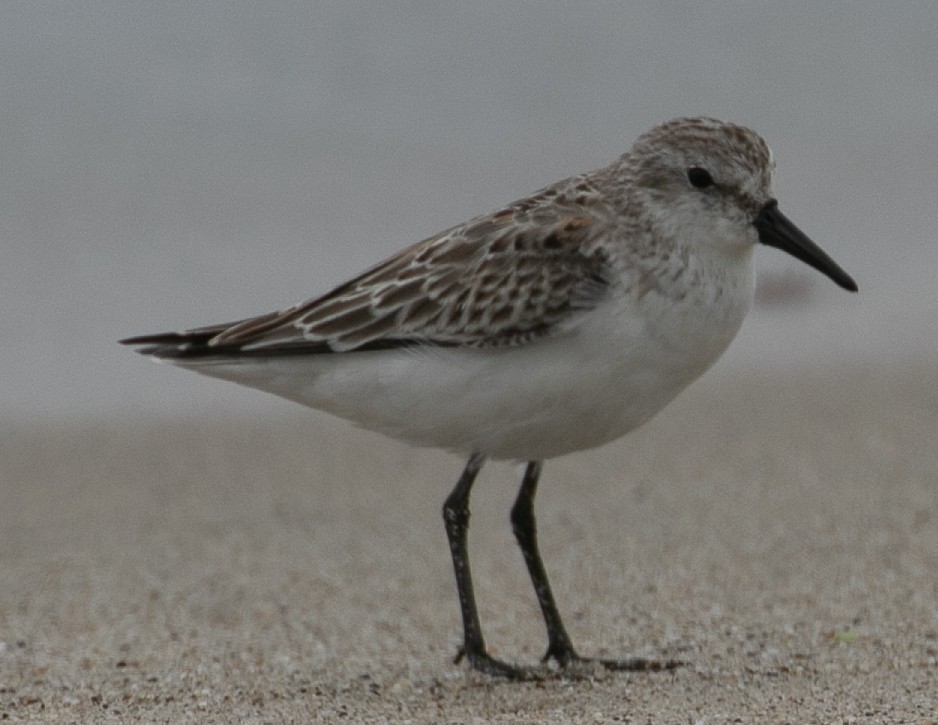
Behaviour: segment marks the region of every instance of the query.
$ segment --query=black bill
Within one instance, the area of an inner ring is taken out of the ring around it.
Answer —
[[[773,199],[767,203],[753,221],[761,243],[783,250],[829,277],[837,284],[846,290],[855,292],[859,289],[853,278],[849,275],[779,210],[777,201]]]

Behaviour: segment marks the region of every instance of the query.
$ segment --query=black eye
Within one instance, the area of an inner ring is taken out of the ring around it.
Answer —
[[[690,167],[687,172],[687,177],[692,186],[701,189],[706,188],[714,184],[713,178],[706,169],[699,167]]]

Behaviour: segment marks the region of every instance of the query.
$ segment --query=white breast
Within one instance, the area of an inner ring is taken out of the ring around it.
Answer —
[[[649,419],[718,358],[735,335],[752,301],[752,273],[748,257],[742,265],[702,284],[699,278],[676,300],[655,292],[614,296],[583,315],[564,334],[520,347],[499,349],[425,348],[242,360],[191,365],[197,372],[239,382],[339,416],[364,427],[421,446],[438,447],[462,453],[478,451],[496,459],[537,460],[593,447],[618,438]]]

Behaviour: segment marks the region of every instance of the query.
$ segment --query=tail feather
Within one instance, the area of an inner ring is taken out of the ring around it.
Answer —
[[[336,354],[327,342],[322,340],[294,340],[278,345],[270,345],[260,349],[245,348],[245,342],[228,342],[220,335],[241,322],[208,326],[180,332],[168,332],[130,337],[119,340],[120,344],[136,347],[139,354],[161,360],[176,361],[213,358],[217,359],[277,357],[291,355]],[[407,347],[413,346],[416,342],[408,340],[380,339],[355,349],[360,351]]]
[[[238,354],[237,345],[221,346],[212,345],[211,340],[237,322],[213,325],[180,332],[169,332],[135,336],[119,340],[120,344],[136,347],[140,354],[161,359],[172,359],[211,356],[222,356],[229,357]]]
[[[282,318],[284,313],[270,313],[270,314],[229,323],[218,324],[177,332],[168,332],[135,336],[119,340],[120,344],[137,347],[137,352],[145,356],[172,361],[190,360],[200,358],[276,357],[286,355],[337,354],[327,340],[308,340],[301,337],[290,339],[280,344],[272,344],[256,349],[249,347],[253,337],[242,335],[243,331],[264,330],[268,324]],[[427,343],[417,339],[387,337],[375,339],[357,347],[353,351],[369,351],[412,347]],[[451,347],[454,343],[435,343],[440,347]]]

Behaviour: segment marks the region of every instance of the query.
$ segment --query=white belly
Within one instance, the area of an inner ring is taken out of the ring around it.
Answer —
[[[363,427],[415,444],[464,453],[479,451],[495,459],[538,460],[597,446],[619,437],[648,420],[717,359],[735,335],[752,301],[752,273],[746,268],[736,281],[714,297],[714,289],[676,301],[649,294],[640,300],[614,297],[586,314],[571,329],[555,337],[519,347],[499,349],[424,348],[211,362],[203,361],[186,365],[197,372],[239,382],[345,418]]]

